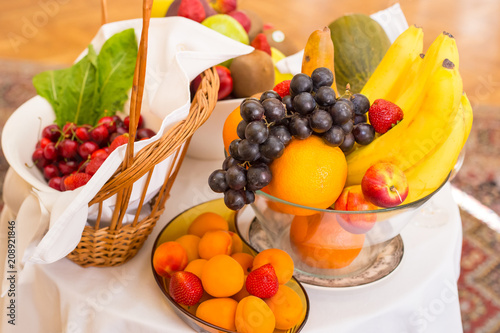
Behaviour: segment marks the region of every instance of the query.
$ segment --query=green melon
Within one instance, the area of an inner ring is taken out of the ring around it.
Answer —
[[[351,14],[340,17],[329,25],[334,46],[334,56],[335,74],[338,91],[341,95],[345,90],[348,82],[352,93],[359,93],[378,65],[391,44],[387,35],[379,23],[367,16],[362,14]]]

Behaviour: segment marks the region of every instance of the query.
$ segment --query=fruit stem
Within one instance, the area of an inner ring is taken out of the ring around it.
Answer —
[[[390,191],[395,192],[396,192],[399,198],[401,204],[403,201],[398,190],[397,189],[393,184],[391,187],[390,185]]]

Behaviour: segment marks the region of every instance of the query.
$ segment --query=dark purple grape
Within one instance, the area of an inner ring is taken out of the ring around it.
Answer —
[[[336,101],[336,97],[335,92],[330,86],[321,86],[317,91],[315,95],[315,99],[318,105],[323,106],[330,106],[334,105]]]
[[[245,139],[245,130],[248,124],[245,120],[242,120],[238,125],[236,130],[237,134],[240,139]]]
[[[302,115],[306,115],[310,113],[315,110],[316,106],[316,102],[311,94],[307,92],[303,92],[294,97],[292,102],[294,110]]]
[[[220,170],[218,170],[213,171],[209,177],[208,182],[208,183],[210,187],[214,192],[218,193],[222,193],[228,190],[230,188],[229,187],[226,181],[226,171],[218,169]]]
[[[279,126],[275,126],[271,127],[269,132],[269,136],[273,136],[276,137],[286,146],[288,145],[292,138],[292,136],[290,132],[287,127],[280,125]]]
[[[292,79],[290,83],[290,92],[296,95],[297,95],[303,92],[308,92],[308,93],[312,92],[313,88],[313,81],[308,75],[301,73],[295,75]]]
[[[231,156],[227,156],[224,161],[222,167],[225,171],[226,170],[230,167],[234,165],[239,165],[241,162],[235,159]]]
[[[278,93],[273,90],[269,90],[264,92],[263,92],[260,97],[260,102],[262,103],[264,100],[272,98],[277,99],[280,101],[281,101],[281,97]]]
[[[246,190],[244,191],[246,200],[245,201],[246,204],[252,204],[255,200],[255,193],[252,191]]]
[[[239,143],[238,148],[238,154],[241,160],[245,161],[249,161],[251,162],[256,160],[260,157],[259,148],[259,144],[252,143],[246,139],[244,139]]]
[[[305,139],[309,137],[312,133],[312,129],[310,128],[308,119],[306,118],[298,117],[294,117],[290,119],[289,129],[291,134],[298,139]]]
[[[334,125],[341,125],[352,119],[354,115],[354,112],[351,103],[344,99],[339,99],[329,110],[333,120]]]
[[[256,161],[252,162],[252,163],[256,165],[259,164],[263,164],[267,165],[271,164],[273,160],[265,157],[261,155]]]
[[[340,146],[338,147],[345,153],[346,153],[350,151],[353,147],[355,143],[355,139],[353,134],[352,133],[348,133],[350,134],[345,135],[344,140]]]
[[[332,126],[328,131],[323,134],[323,138],[327,144],[334,147],[338,147],[339,146],[343,143],[345,135],[344,131],[339,127],[337,126]]]
[[[358,94],[354,94],[351,98],[351,102],[353,103],[354,109],[355,114],[359,115],[363,115],[368,111],[370,107],[370,103],[367,97],[361,94],[357,93]]]
[[[250,122],[256,120],[260,120],[263,118],[264,114],[264,109],[259,100],[258,100],[254,98],[247,98],[241,103],[240,108],[240,113],[242,117],[246,122]]]
[[[239,155],[238,150],[239,145],[242,140],[236,139],[230,143],[228,150],[229,150],[230,157],[231,156],[237,160],[242,160],[241,156]]]
[[[374,139],[375,137],[375,132],[374,127],[369,124],[363,123],[355,125],[353,130],[352,133],[354,136],[356,142],[361,145],[367,145],[371,143]]]
[[[275,122],[279,121],[284,118],[286,114],[285,107],[280,100],[273,98],[269,98],[262,102],[262,104],[265,110],[265,116],[267,121],[270,122]]]
[[[230,209],[234,210],[238,210],[244,207],[246,203],[246,198],[245,191],[229,189],[229,190],[224,193],[224,202],[226,206]]]
[[[311,78],[313,82],[313,86],[315,90],[323,86],[327,86],[330,87],[333,83],[334,79],[333,74],[331,70],[325,67],[320,67],[315,69],[311,75]]]
[[[250,143],[257,144],[261,144],[267,139],[269,130],[265,123],[262,121],[253,121],[248,124],[245,130],[245,137]]]
[[[260,190],[261,189],[269,184],[272,178],[271,172],[268,166],[264,164],[258,164],[260,165],[250,166],[247,171],[247,185],[246,189],[252,191]]]
[[[280,157],[283,154],[285,146],[282,141],[278,138],[274,136],[269,136],[267,140],[262,144],[261,144],[259,148],[260,150],[260,154],[266,158],[273,160]]]
[[[331,128],[333,122],[332,119],[331,115],[327,111],[321,110],[317,109],[319,110],[316,110],[310,115],[309,120],[311,129],[316,133],[323,133],[327,131]]]
[[[361,114],[363,115],[356,114],[354,117],[354,125],[356,125],[360,123],[365,123],[367,122],[367,118],[366,114]]]
[[[282,102],[285,106],[287,111],[294,111],[293,106],[292,100],[293,100],[291,96],[289,95],[287,95],[283,97]]]
[[[291,118],[287,117],[282,119],[281,120],[276,122],[275,125],[276,126],[281,126],[288,127],[290,120],[290,119]]]
[[[227,184],[229,188],[236,190],[238,190],[242,189],[246,186],[247,180],[246,173],[246,169],[240,166],[232,166],[226,171],[225,172],[225,179]]]
[[[353,120],[352,119],[341,125],[340,126],[346,135],[352,132],[354,124]]]

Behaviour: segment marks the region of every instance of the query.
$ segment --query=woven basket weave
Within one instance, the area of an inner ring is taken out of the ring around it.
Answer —
[[[127,147],[127,152],[122,165],[89,203],[89,206],[97,204],[99,208],[97,220],[94,226],[85,226],[79,244],[67,257],[74,262],[84,267],[94,266],[103,267],[120,265],[132,258],[139,250],[151,232],[162,213],[171,188],[178,172],[193,133],[208,119],[216,104],[219,85],[219,80],[215,68],[208,69],[202,75],[202,80],[198,90],[191,104],[189,114],[186,119],[177,123],[158,140],[151,143],[134,155],[133,146],[133,139],[136,133],[142,99],[146,66],[148,32],[151,10],[152,0],[144,0],[143,17],[143,27],[133,84],[130,111],[130,120],[129,143]],[[154,167],[172,155],[173,160],[158,194],[148,204],[144,202]],[[142,176],[146,176],[146,181],[135,217],[131,224],[121,224],[127,210],[132,187]],[[103,201],[116,195],[116,204],[110,225],[100,228]],[[151,213],[146,217],[139,220],[142,205],[150,205]],[[105,21],[105,6],[103,6],[103,21]]]

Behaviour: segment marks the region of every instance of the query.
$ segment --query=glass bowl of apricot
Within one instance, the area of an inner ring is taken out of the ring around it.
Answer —
[[[176,314],[196,332],[253,332],[257,333],[286,332],[299,332],[305,325],[309,311],[309,300],[303,287],[292,275],[294,271],[293,261],[287,253],[279,249],[271,249],[258,253],[240,238],[235,229],[235,212],[225,206],[223,199],[217,199],[200,204],[185,211],[170,221],[159,234],[153,246],[151,258],[152,272],[160,290]]]

